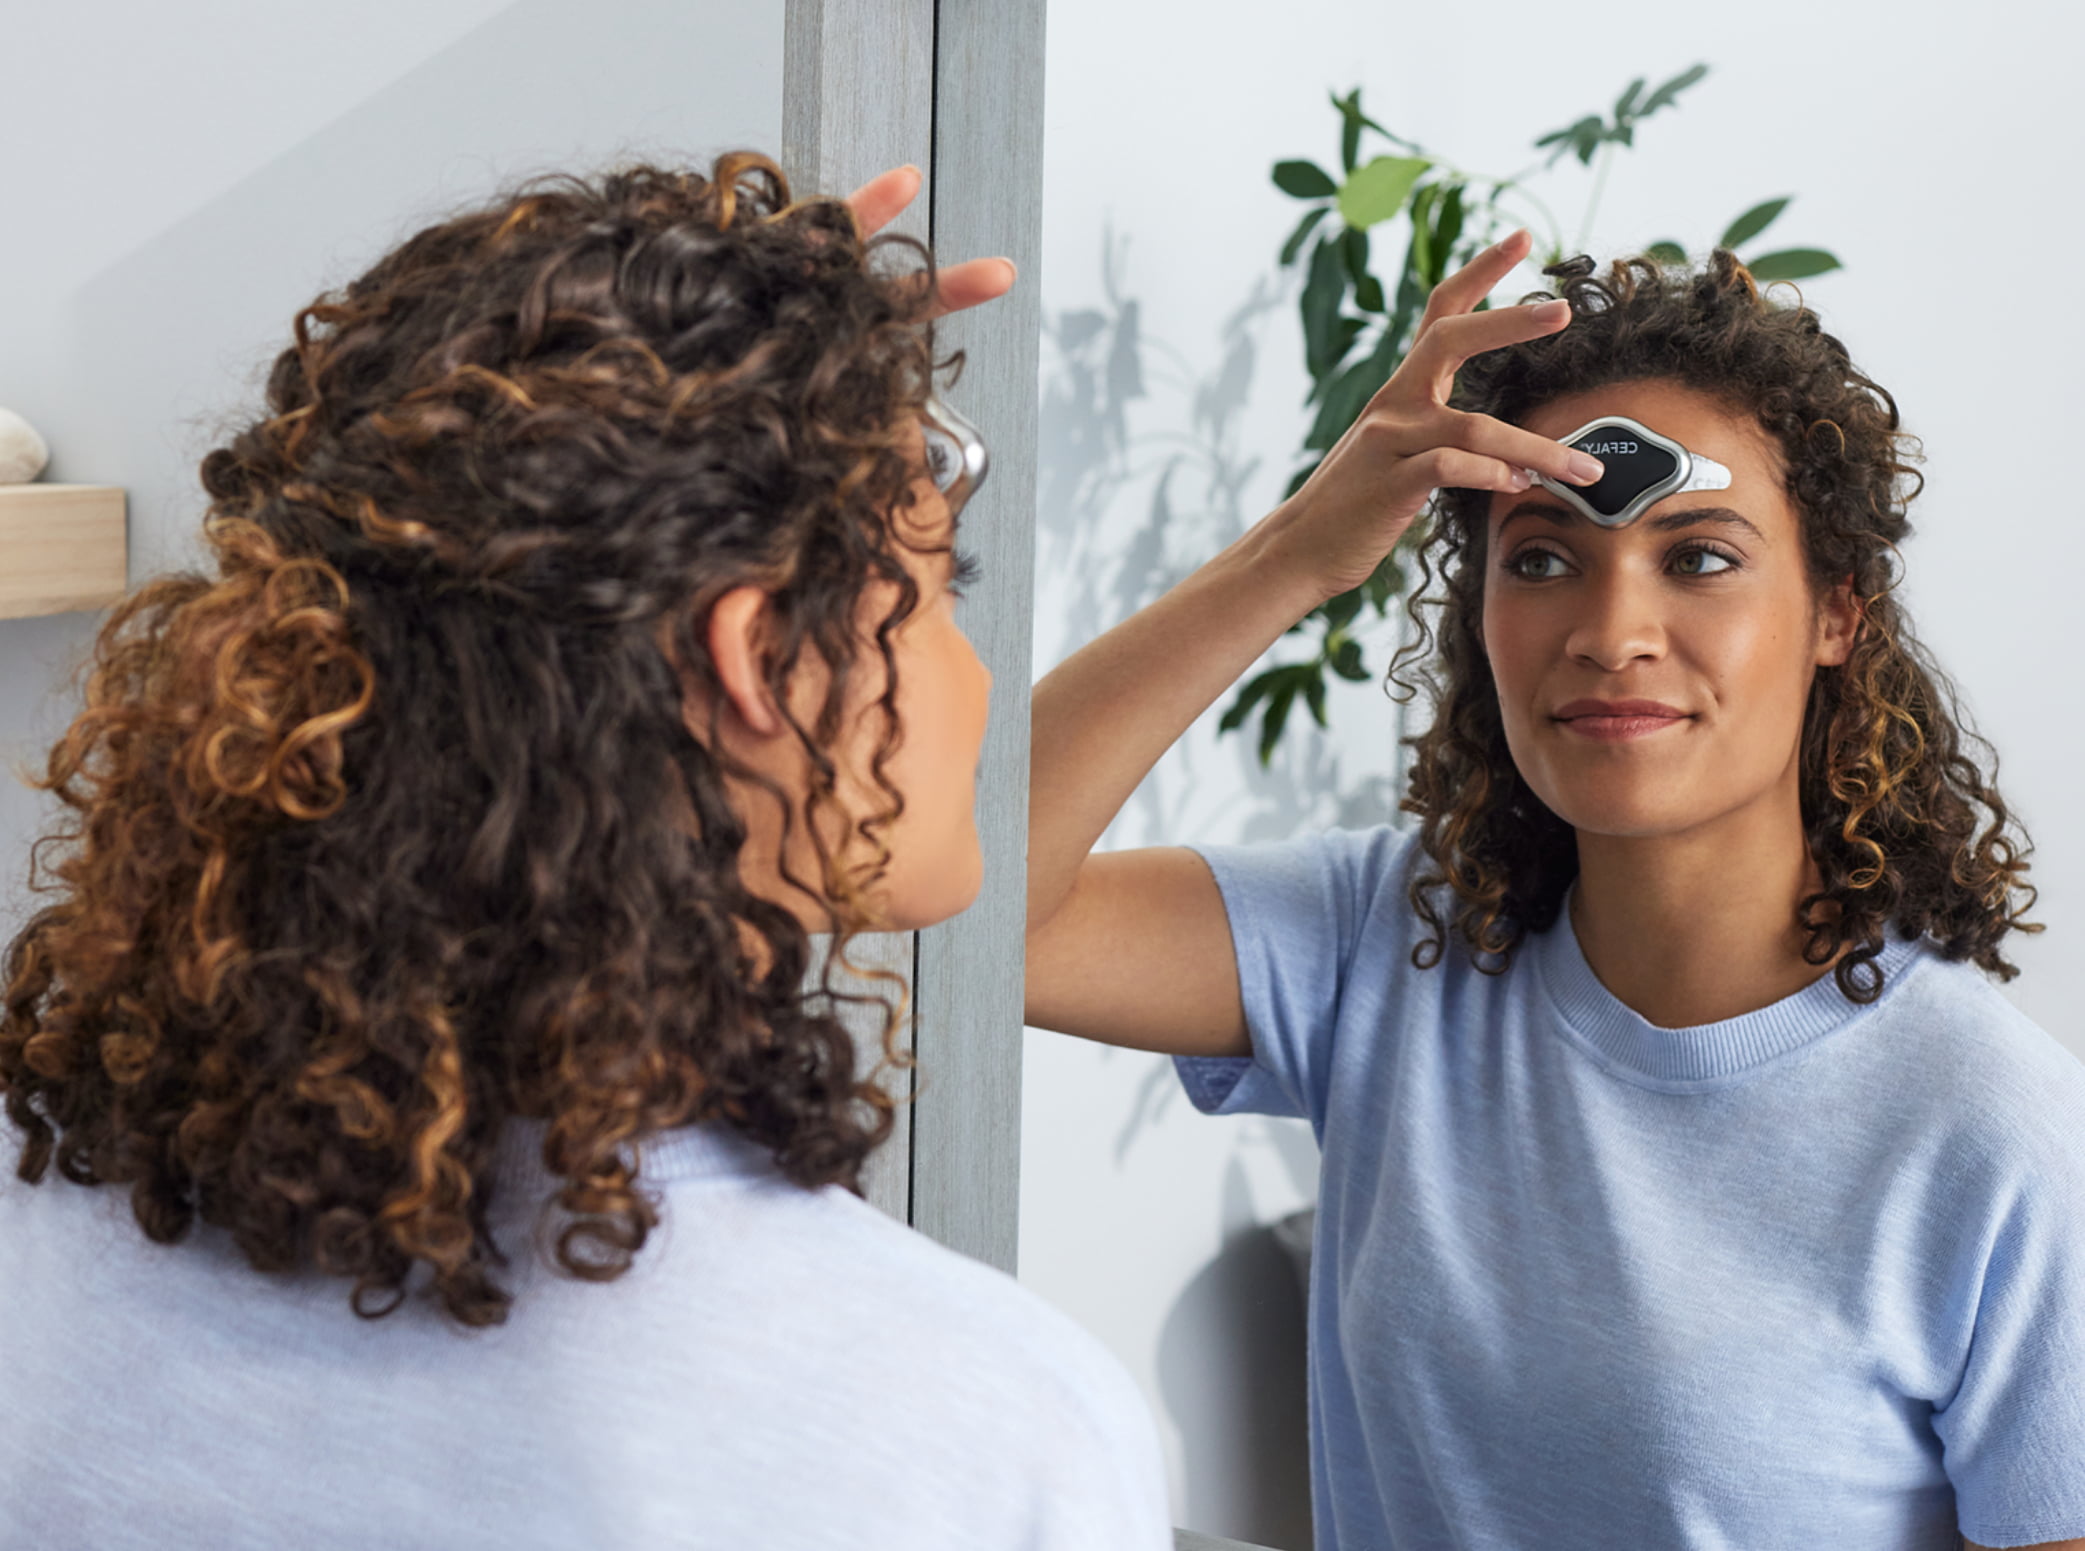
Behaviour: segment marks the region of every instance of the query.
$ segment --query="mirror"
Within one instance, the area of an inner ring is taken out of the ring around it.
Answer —
[[[1476,171],[1509,173],[1543,160],[1534,138],[1611,103],[1635,75],[1658,81],[1704,60],[1710,73],[1611,161],[1588,239],[1577,234],[1600,171],[1568,158],[1542,186],[1571,242],[1602,257],[1670,235],[1699,252],[1751,201],[1794,194],[1774,237],[1833,250],[1846,267],[1802,286],[1859,363],[1889,388],[1929,450],[1904,593],[1923,636],[2004,758],[2004,790],[2032,833],[2045,937],[2006,940],[2023,973],[2004,994],[2077,1053],[2085,972],[2058,948],[2085,892],[2085,823],[2066,785],[2079,754],[2074,716],[2048,714],[2067,649],[2059,628],[2085,539],[2050,499],[2040,461],[1992,458],[1992,447],[2069,447],[2080,323],[2053,297],[2041,255],[2071,252],[2085,216],[2046,195],[2040,174],[2079,146],[2055,76],[2076,27],[2052,13],[2013,9],[2004,28],[1963,29],[1933,5],[1877,15],[1773,2],[1734,31],[1709,15],[1667,14],[1656,31],[1561,27],[1554,11],[1517,0],[1482,15],[1321,0],[1285,10],[1279,27],[1243,0],[1182,11],[1159,0],[1054,0],[1047,63],[1043,369],[1036,617],[1036,676],[1191,572],[1279,502],[1311,420],[1297,300],[1303,274],[1276,261],[1302,207],[1269,180],[1275,161],[1307,157],[1337,172],[1338,122],[1326,94],[1362,87],[1367,109],[1393,131]],[[1162,1420],[1178,1523],[1271,1546],[1309,1545],[1302,1313],[1280,1232],[1315,1197],[1318,1151],[1304,1121],[1196,1115],[1163,1058],[1031,1030],[1026,1041],[1021,1277],[1101,1335],[1138,1377]],[[1126,804],[1103,846],[1277,840],[1308,831],[1393,822],[1401,781],[1399,738],[1425,726],[1425,709],[1393,706],[1376,682],[1396,625],[1371,627],[1368,682],[1331,684],[1325,733],[1298,707],[1269,768],[1260,767],[1248,732],[1217,734],[1225,694]],[[1405,242],[1401,222],[1374,233],[1375,268],[1393,273]],[[1949,101],[1977,104],[1978,133],[1924,104],[1941,81]],[[1972,188],[1976,209],[2020,211],[2021,237],[1960,214]],[[1540,277],[1523,268],[1505,294],[1535,289]]]

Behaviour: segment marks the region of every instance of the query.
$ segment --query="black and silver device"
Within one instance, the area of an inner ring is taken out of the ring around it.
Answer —
[[[1728,468],[1624,416],[1605,416],[1560,439],[1565,444],[1598,458],[1606,470],[1601,480],[1587,487],[1572,486],[1536,473],[1534,479],[1600,527],[1617,528],[1631,524],[1661,498],[1685,491],[1728,489],[1732,482]]]

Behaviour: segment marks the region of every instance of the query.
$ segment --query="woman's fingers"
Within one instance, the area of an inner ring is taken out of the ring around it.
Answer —
[[[971,260],[938,271],[936,293],[931,315],[937,317],[996,299],[1011,289],[1017,278],[1016,267],[1009,258],[997,257]]]
[[[1528,489],[1531,483],[1524,466],[1457,447],[1437,447],[1402,462],[1397,471],[1401,481],[1422,506],[1436,489],[1451,488],[1512,492]]]
[[[1566,483],[1585,485],[1596,483],[1605,471],[1598,459],[1565,444],[1516,427],[1486,415],[1450,410],[1442,411],[1436,442],[1521,470],[1529,470]],[[1507,488],[1489,484],[1480,488]]]
[[[872,235],[897,217],[917,196],[923,181],[922,174],[917,167],[908,164],[884,172],[860,187],[846,200],[864,237]]]

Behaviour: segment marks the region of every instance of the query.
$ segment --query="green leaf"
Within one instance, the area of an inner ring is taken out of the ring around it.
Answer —
[[[1649,116],[1662,108],[1672,104],[1679,94],[1704,79],[1709,67],[1704,63],[1698,63],[1685,71],[1662,84],[1642,103],[1635,116],[1639,119]]]
[[[1589,126],[1598,129],[1604,127],[1604,121],[1597,116],[1588,116],[1567,127],[1548,133],[1534,142],[1535,148],[1540,149],[1554,145],[1564,148],[1575,142],[1576,137]]]
[[[1790,249],[1773,252],[1748,261],[1747,266],[1756,282],[1763,284],[1771,282],[1801,280],[1842,268],[1841,262],[1829,251],[1817,249]]]
[[[1339,185],[1312,161],[1299,159],[1282,161],[1275,164],[1273,171],[1273,180],[1278,188],[1296,198],[1311,199],[1331,197],[1339,193]]]
[[[1375,158],[1355,172],[1337,192],[1340,213],[1350,228],[1362,230],[1395,216],[1403,206],[1413,187],[1433,163],[1423,158],[1382,156]]]
[[[1281,249],[1279,263],[1285,268],[1293,263],[1311,232],[1333,207],[1326,205],[1321,205],[1306,213]]]
[[[1679,244],[1668,239],[1655,242],[1649,245],[1646,253],[1663,265],[1684,266],[1688,261],[1684,248]]]
[[[1332,238],[1320,238],[1314,251],[1299,304],[1305,340],[1307,369],[1314,380],[1323,378],[1345,352],[1337,343],[1341,310],[1346,284],[1342,242]]]
[[[1549,161],[1552,165],[1568,151],[1577,153],[1583,163],[1588,161],[1605,137],[1606,123],[1599,115],[1587,115],[1571,125],[1541,137],[1534,143],[1537,149],[1555,146]]]
[[[1616,123],[1620,124],[1628,120],[1639,95],[1647,84],[1647,78],[1639,77],[1632,82],[1615,104],[1614,113]]]
[[[1258,746],[1258,757],[1263,768],[1270,765],[1273,752],[1278,743],[1297,692],[1298,683],[1295,678],[1286,676],[1270,696],[1263,715]]]
[[[1363,682],[1368,676],[1360,643],[1352,638],[1345,638],[1340,641],[1330,654],[1329,659],[1333,671],[1346,681]]]
[[[1407,249],[1404,268],[1400,278],[1394,311],[1384,333],[1383,348],[1393,350],[1400,358],[1409,349],[1417,320],[1422,314],[1426,299],[1425,289],[1418,284],[1415,271],[1415,259],[1417,244],[1416,239]]]
[[[1362,127],[1357,105],[1358,87],[1351,97],[1340,104],[1343,116],[1341,146],[1341,159],[1344,172],[1350,176],[1357,166],[1360,133]]]
[[[1400,146],[1416,151],[1416,146],[1390,131],[1378,121],[1361,110],[1360,105],[1361,89],[1357,86],[1344,98],[1328,91],[1328,97],[1334,108],[1342,114],[1343,119],[1372,130],[1383,137]],[[1351,173],[1352,165],[1351,161],[1346,168]]]
[[[1328,623],[1328,637],[1342,630],[1358,615],[1364,601],[1358,589],[1353,589],[1336,596],[1320,607],[1317,612]]]
[[[1407,255],[1407,268],[1411,279],[1421,291],[1430,289],[1432,282],[1427,278],[1434,271],[1433,250],[1433,209],[1442,192],[1443,184],[1432,183],[1421,187],[1413,198],[1411,212],[1412,236]]]
[[[1322,388],[1322,405],[1305,441],[1306,449],[1327,450],[1346,432],[1396,368],[1403,355],[1387,332],[1378,336],[1376,348],[1367,356],[1353,363]]]
[[[1717,246],[1733,250],[1758,235],[1778,217],[1789,203],[1791,196],[1763,201],[1735,219],[1718,240]]]
[[[1243,685],[1219,722],[1219,732],[1233,731],[1243,724],[1253,708],[1263,700],[1287,674],[1287,668],[1276,668],[1262,673]]]
[[[1463,196],[1465,187],[1459,183],[1445,185],[1446,191],[1438,201],[1433,223],[1434,230],[1430,248],[1433,270],[1424,279],[1429,287],[1439,284],[1452,264],[1454,247],[1461,234],[1464,218]]]
[[[1357,285],[1367,276],[1370,246],[1368,236],[1365,231],[1350,227],[1343,233],[1341,238],[1348,276]]]
[[[1372,274],[1366,274],[1357,281],[1355,289],[1355,303],[1362,310],[1379,314],[1384,312],[1386,307],[1385,295],[1380,279]]]
[[[1329,728],[1326,712],[1326,686],[1319,664],[1311,664],[1308,678],[1301,679],[1303,694],[1314,719],[1321,729]]]

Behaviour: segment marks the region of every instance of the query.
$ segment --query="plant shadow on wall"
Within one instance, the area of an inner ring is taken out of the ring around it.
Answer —
[[[1265,324],[1290,300],[1276,270],[1261,275],[1216,328],[1212,366],[1144,330],[1142,305],[1128,286],[1130,238],[1110,228],[1104,233],[1100,256],[1101,301],[1045,316],[1037,529],[1038,623],[1036,662],[1046,666],[1158,598],[1262,516],[1248,490],[1264,463],[1242,430]],[[1316,742],[1277,764],[1223,751],[1207,737],[1180,742],[1140,787],[1106,837],[1111,845],[1152,844],[1191,836],[1250,842],[1284,838],[1309,825],[1378,823],[1394,810],[1387,772],[1350,777],[1338,750]],[[1232,768],[1227,780],[1208,763],[1216,758]]]
[[[1158,598],[1258,519],[1249,488],[1266,461],[1247,444],[1243,423],[1265,326],[1289,300],[1274,269],[1258,277],[1215,329],[1214,365],[1198,365],[1186,352],[1145,332],[1140,301],[1127,286],[1131,240],[1111,227],[1104,232],[1100,256],[1101,301],[1044,317],[1045,375],[1041,398],[1037,547],[1037,663],[1051,663]],[[1393,816],[1397,707],[1386,707],[1379,759],[1359,758],[1326,740],[1298,740],[1275,762],[1202,734],[1182,739],[1137,790],[1103,843],[1117,846],[1170,843],[1193,837],[1246,843],[1284,839],[1312,826],[1367,827]],[[1115,1160],[1124,1165],[1137,1139],[1180,1101],[1169,1062],[1104,1047],[1097,1055],[1149,1061],[1114,1145]],[[1316,1179],[1306,1137],[1292,1173],[1306,1196]]]
[[[1634,146],[1637,128],[1703,80],[1709,67],[1699,63],[1654,87],[1642,76],[1629,83],[1608,111],[1588,114],[1535,140],[1536,162],[1507,176],[1478,172],[1392,132],[1363,110],[1359,87],[1330,100],[1339,120],[1341,178],[1306,159],[1276,162],[1272,179],[1282,191],[1309,205],[1279,250],[1282,267],[1303,266],[1305,277],[1298,301],[1311,388],[1305,402],[1313,417],[1286,494],[1294,493],[1362,412],[1412,348],[1430,290],[1481,250],[1517,226],[1531,229],[1545,266],[1591,247],[1601,202],[1618,150]],[[1360,626],[1371,610],[1377,624],[1392,620],[1392,601],[1405,592],[1428,526],[1420,521],[1362,586],[1328,601],[1290,631],[1310,644],[1244,681],[1221,718],[1221,731],[1237,731],[1258,716],[1258,757],[1269,762],[1282,743],[1293,709],[1301,700],[1321,729],[1329,727],[1327,688],[1334,681],[1365,682],[1376,676]],[[1834,254],[1818,248],[1789,248],[1742,257],[1760,284],[1807,279],[1842,267]],[[1570,238],[1538,186],[1568,157],[1591,175],[1581,216]],[[1727,226],[1714,246],[1736,250],[1757,239],[1784,213],[1792,195],[1755,202]],[[1374,270],[1373,238],[1401,231],[1406,240],[1396,271]],[[1645,243],[1637,250],[1668,266],[1690,262],[1685,246],[1668,238]],[[1392,150],[1363,160],[1362,148],[1372,136]]]

